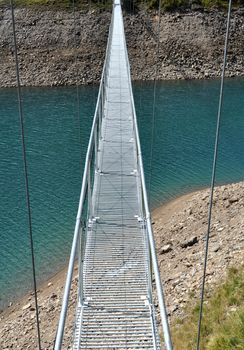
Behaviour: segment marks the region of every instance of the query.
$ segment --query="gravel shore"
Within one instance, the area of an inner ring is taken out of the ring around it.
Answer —
[[[203,190],[179,198],[154,211],[153,215],[154,223],[154,235],[157,247],[159,264],[162,278],[165,288],[165,292],[168,308],[168,312],[172,319],[184,316],[185,308],[189,301],[193,302],[200,297],[200,289],[202,281],[202,277],[205,243],[205,239],[207,231],[207,224],[209,200],[209,190]],[[212,215],[211,235],[210,236],[206,282],[207,286],[207,291],[211,292],[215,285],[225,278],[227,270],[230,266],[239,266],[244,264],[244,182],[219,187],[215,188]]]
[[[153,213],[153,224],[161,275],[164,286],[166,299],[171,323],[176,318],[184,316],[186,305],[199,297],[202,272],[205,237],[207,225],[209,190],[203,190],[180,197],[157,209]],[[216,188],[214,199],[213,216],[209,250],[209,256],[207,272],[207,278],[208,290],[210,290],[224,278],[227,270],[231,266],[238,266],[244,263],[244,182]],[[0,316],[0,346],[1,350],[13,349],[36,349],[36,337],[35,316],[33,295],[29,294],[5,310]],[[40,312],[42,344],[43,349],[52,349],[59,316],[65,278],[65,271],[62,271],[51,279],[40,286],[38,296]],[[65,335],[65,344],[67,349],[72,337],[72,320],[75,310],[77,275],[77,267],[73,279],[73,287],[71,291],[71,306],[67,323],[67,331]]]
[[[111,14],[110,11],[102,11],[76,12],[74,27],[73,13],[69,11],[34,8],[19,8],[15,9],[17,39],[19,51],[20,73],[22,86],[52,86],[97,83],[100,79],[104,58]],[[125,14],[124,19],[126,36],[133,80],[153,80],[155,76],[155,65],[159,57],[158,72],[157,79],[193,79],[212,78],[220,75],[223,58],[223,49],[226,26],[226,13],[219,10],[191,10],[183,12],[165,13],[161,14],[159,56],[157,54],[157,36],[158,18],[156,12],[139,11],[133,15]],[[0,7],[0,87],[8,87],[15,86],[15,73],[11,19],[10,10],[6,7]],[[244,9],[233,10],[231,25],[228,62],[226,75],[230,77],[242,76],[244,72]]]

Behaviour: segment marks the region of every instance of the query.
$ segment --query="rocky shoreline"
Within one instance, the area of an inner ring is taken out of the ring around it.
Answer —
[[[189,303],[193,303],[200,298],[200,289],[202,281],[202,276],[205,244],[205,240],[207,229],[208,207],[209,203],[209,190],[204,190],[183,196],[154,211],[153,215],[154,223],[154,235],[157,247],[160,270],[165,289],[168,313],[173,320],[177,317],[184,317],[186,311],[185,308]],[[206,283],[206,292],[210,293],[214,286],[224,279],[228,268],[232,266],[239,266],[244,264],[244,182],[222,186],[215,188],[212,215],[212,220],[209,247]]]
[[[80,11],[75,14],[75,27],[72,11],[33,8],[17,8],[15,12],[17,38],[19,53],[21,84],[25,86],[53,86],[97,83],[100,79],[105,52],[111,14],[110,11]],[[157,53],[157,34],[158,18],[156,12],[146,12],[141,10],[134,14],[125,14],[124,19],[127,42],[133,80],[153,80],[155,76],[155,65],[159,58],[157,79],[191,79],[214,78],[220,75],[223,58],[223,49],[226,26],[226,13],[219,10],[202,10],[167,13],[161,14],[159,56]],[[15,86],[15,69],[13,55],[12,31],[10,9],[2,6],[0,10],[0,87],[8,87]],[[244,76],[244,9],[240,8],[232,13],[228,62],[226,75],[230,77]]]
[[[199,298],[202,271],[205,236],[207,225],[209,190],[203,190],[180,197],[157,209],[153,213],[153,220],[154,234],[157,247],[158,259],[171,323],[178,317],[184,317],[186,311],[185,307]],[[209,256],[207,272],[207,290],[210,291],[225,277],[227,270],[230,266],[239,266],[244,264],[244,182],[219,187],[215,189],[212,226],[209,249]],[[13,349],[36,349],[36,334],[34,302],[32,292],[0,314],[0,346],[1,350]],[[39,287],[38,296],[42,345],[43,349],[52,349],[60,310],[66,271],[62,271]],[[65,348],[69,348],[72,337],[72,319],[75,311],[77,276],[77,267],[73,279],[73,286],[71,292],[71,306],[67,322],[67,331],[65,337]]]

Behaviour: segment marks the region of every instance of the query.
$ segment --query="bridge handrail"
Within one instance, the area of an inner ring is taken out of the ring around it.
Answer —
[[[150,210],[149,212],[147,193],[145,181],[144,170],[141,149],[139,139],[139,135],[136,116],[135,111],[134,100],[132,103],[133,112],[135,132],[137,145],[137,153],[139,162],[139,166],[141,178],[142,191],[143,197],[143,202],[145,210],[145,214],[149,243],[150,247],[150,251],[154,273],[155,280],[158,296],[158,300],[160,309],[160,313],[163,331],[164,335],[165,345],[167,350],[172,350],[172,345],[169,327],[166,308],[163,291],[158,264],[158,262],[152,228]],[[133,99],[133,95],[131,90],[132,99]]]
[[[124,45],[126,53],[126,60],[129,79],[130,83],[129,85],[132,110],[133,114],[134,130],[136,140],[138,163],[140,174],[141,181],[143,202],[145,211],[145,216],[151,257],[155,280],[158,297],[159,306],[160,310],[161,321],[163,330],[165,345],[167,350],[173,350],[171,339],[168,321],[166,308],[161,280],[156,251],[155,243],[153,235],[150,212],[148,204],[148,199],[145,179],[141,148],[136,114],[133,94],[131,80],[130,66],[128,57],[128,53],[126,43],[124,40]]]
[[[100,104],[103,104],[105,99],[104,93],[105,91],[104,85],[106,84],[105,77],[105,73],[107,66],[109,54],[110,52],[113,23],[113,12],[112,14],[112,18],[109,30],[109,35],[107,44],[104,64],[99,89],[97,101],[90,136],[86,156],[81,189],[78,209],[77,214],[75,227],[70,256],[67,273],[60,315],[56,336],[54,347],[54,350],[60,350],[62,347],[63,338],[68,306],[73,273],[76,254],[79,237],[81,229],[81,221],[83,209],[87,193],[88,182],[88,178],[90,171],[90,162],[92,158],[92,153],[94,149],[95,141],[96,136],[95,131],[98,122],[100,122],[99,118],[100,108]]]
[[[81,219],[87,194],[88,184],[88,179],[90,175],[90,167],[94,148],[98,143],[96,139],[97,135],[96,130],[98,123],[101,123],[101,106],[103,106],[105,99],[105,90],[107,72],[108,60],[110,53],[113,23],[113,12],[110,26],[105,58],[99,90],[97,102],[93,120],[92,127],[87,150],[81,190],[79,204],[76,221],[70,257],[65,285],[61,310],[54,348],[54,350],[60,350],[62,346],[63,337],[68,306],[73,273],[77,247],[81,231]],[[137,121],[131,83],[130,84],[130,93],[133,116],[134,128],[137,149],[138,165],[141,180],[143,204],[144,206],[147,230],[151,256],[154,272],[160,310],[161,319],[166,347],[167,350],[172,350],[172,346],[169,329],[165,304],[157,259],[155,245],[152,230],[151,219],[149,210],[142,157]],[[129,64],[126,43],[124,42],[126,53],[127,66],[129,78],[130,80],[130,66]]]

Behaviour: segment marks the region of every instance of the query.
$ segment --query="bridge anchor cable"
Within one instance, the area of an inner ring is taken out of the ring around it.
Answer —
[[[225,78],[225,74],[227,59],[228,44],[229,40],[230,22],[231,16],[232,0],[229,0],[227,22],[227,26],[225,40],[223,65],[222,69],[220,89],[218,109],[216,130],[214,152],[214,156],[212,168],[212,174],[210,191],[210,195],[208,215],[208,219],[205,248],[204,259],[203,273],[200,300],[200,307],[198,325],[198,329],[196,350],[199,350],[200,346],[201,331],[201,327],[203,315],[203,308],[205,287],[206,273],[207,269],[208,251],[211,226],[212,212],[214,191],[216,174],[216,170],[218,151],[219,144],[220,124],[223,102],[224,84]]]
[[[22,102],[22,98],[21,89],[19,67],[18,52],[16,34],[15,18],[13,0],[10,0],[11,15],[14,49],[15,62],[16,76],[17,88],[18,102],[19,116],[21,133],[22,149],[23,163],[24,167],[25,187],[26,200],[28,220],[29,232],[29,236],[31,252],[32,273],[33,277],[33,287],[35,303],[36,321],[37,328],[38,346],[39,350],[41,350],[41,345],[40,326],[38,306],[37,290],[36,275],[35,260],[34,251],[33,232],[32,225],[31,206],[30,201],[29,182],[27,165],[26,148],[25,141],[24,122]]]

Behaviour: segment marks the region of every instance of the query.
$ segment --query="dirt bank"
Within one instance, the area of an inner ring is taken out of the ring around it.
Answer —
[[[200,289],[202,278],[203,264],[208,211],[209,195],[209,190],[204,190],[181,197],[156,210],[153,215],[154,221],[154,234],[157,246],[161,276],[165,286],[165,292],[168,308],[168,312],[172,318],[184,316],[184,309],[189,300],[193,301],[200,298]],[[224,278],[228,267],[244,264],[244,182],[218,187],[215,191],[208,259],[207,276],[207,288],[209,291]]]
[[[15,13],[16,17],[16,27],[19,52],[21,83],[25,86],[50,86],[94,83],[99,81],[103,64],[111,13],[107,11],[103,12],[96,11],[84,12],[80,11],[76,13],[75,30],[74,26],[73,15],[71,11],[25,8],[17,8]],[[158,79],[195,79],[215,77],[220,75],[226,24],[226,13],[219,10],[203,11],[196,10],[183,13],[163,13],[161,17]],[[155,64],[157,60],[157,34],[158,18],[155,12],[140,11],[133,15],[125,14],[124,21],[133,80],[153,80],[155,75]],[[13,57],[12,31],[10,10],[3,6],[0,10],[0,87],[14,86],[16,78]],[[240,76],[244,74],[244,9],[240,9],[233,12],[231,26],[227,76]],[[75,58],[77,54],[77,65]]]

